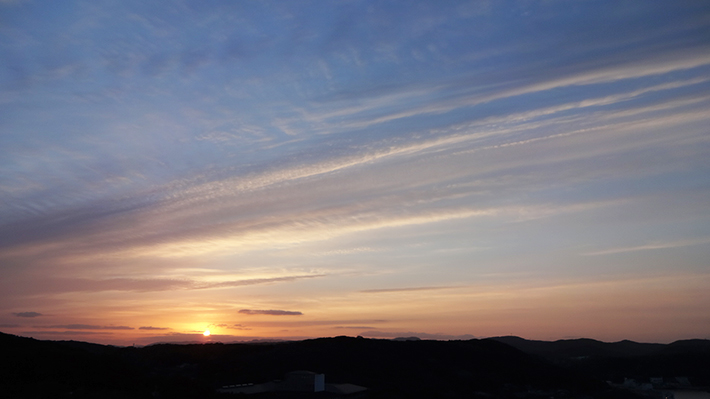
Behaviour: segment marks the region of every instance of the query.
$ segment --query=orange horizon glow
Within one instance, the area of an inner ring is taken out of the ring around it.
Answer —
[[[267,339],[297,340],[336,336],[362,336],[366,338],[394,338],[400,336],[417,336],[423,339],[465,339],[512,335],[530,339],[555,341],[559,339],[588,338],[609,342],[627,339],[639,342],[669,343],[681,339],[706,338],[710,323],[696,323],[693,316],[705,310],[696,304],[710,301],[710,293],[705,289],[710,283],[710,276],[699,274],[678,275],[601,281],[520,282],[514,285],[470,285],[431,287],[406,290],[383,290],[368,292],[332,294],[321,303],[299,302],[292,306],[303,312],[288,312],[289,305],[249,312],[227,309],[212,312],[206,324],[220,328],[217,336],[214,329],[200,329],[179,321],[186,317],[205,317],[200,307],[179,309],[177,301],[173,311],[164,311],[160,318],[145,318],[137,314],[118,320],[76,319],[69,324],[47,322],[52,328],[35,327],[33,332],[21,327],[2,328],[3,332],[43,339],[60,339],[69,334],[76,340],[116,345],[147,344],[162,342],[198,342],[199,337],[226,343]],[[216,290],[199,293],[211,297],[212,303],[201,302],[210,306],[229,301]],[[144,302],[141,309],[161,305]],[[657,309],[652,316],[643,311],[647,308]],[[392,317],[397,311],[407,317]],[[352,301],[353,297],[359,298],[356,306]],[[598,298],[599,293],[605,294],[603,300]],[[51,314],[38,317],[51,319]],[[676,312],[681,307],[686,312]]]

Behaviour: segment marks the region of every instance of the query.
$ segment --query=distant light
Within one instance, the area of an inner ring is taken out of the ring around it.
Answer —
[[[211,334],[209,330],[205,330],[203,334],[205,337],[210,336],[210,334]]]

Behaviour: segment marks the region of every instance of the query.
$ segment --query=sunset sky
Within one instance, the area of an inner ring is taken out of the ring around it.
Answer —
[[[234,341],[267,338],[297,339],[341,335],[387,338],[412,335],[432,339],[463,339],[505,335],[548,340],[582,337],[611,341],[667,342],[710,335],[710,1],[131,1],[67,1],[1,0],[0,5],[0,331],[40,339],[69,339],[120,345],[173,341]]]

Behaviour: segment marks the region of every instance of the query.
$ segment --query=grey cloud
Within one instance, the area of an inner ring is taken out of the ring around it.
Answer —
[[[254,326],[274,328],[282,327],[304,327],[321,326],[354,325],[362,324],[363,325],[373,324],[388,323],[390,320],[375,320],[371,319],[367,320],[358,319],[348,320],[303,320],[298,318],[292,319],[287,320],[281,319],[277,320],[259,321],[250,321],[250,325]]]
[[[32,318],[37,317],[42,315],[41,313],[35,312],[21,312],[17,313],[14,313],[12,314],[18,317]]]
[[[236,324],[232,326],[227,326],[225,327],[229,329],[242,330],[251,330],[251,328],[249,328],[241,324]]]
[[[75,324],[69,324],[67,325],[61,325],[39,326],[32,326],[35,328],[61,328],[73,330],[133,330],[134,328],[126,326],[101,326],[97,325]]]
[[[36,205],[32,200],[26,200],[29,204],[19,204],[13,212],[5,216],[12,221],[0,226],[1,247],[8,247],[35,242],[41,242],[59,237],[67,239],[89,235],[97,234],[96,224],[108,219],[137,213],[142,209],[149,209],[151,205],[155,206],[156,200],[130,200],[126,203],[119,203],[113,200],[95,201],[87,202],[83,201],[78,205],[69,207],[53,206],[44,201],[38,200]],[[52,191],[42,194],[46,196],[52,196],[71,197],[73,193],[60,193]]]
[[[254,315],[263,315],[286,316],[296,316],[303,315],[303,313],[299,311],[272,310],[260,310],[242,309],[237,312],[241,314]]]
[[[186,289],[192,286],[192,282],[183,280],[157,279],[85,279],[63,278],[54,278],[50,279],[33,279],[31,284],[22,284],[26,287],[30,287],[14,293],[17,295],[33,295],[37,293],[86,292],[119,291],[145,292]],[[10,291],[14,290],[13,286],[6,286]]]
[[[0,327],[5,328],[9,328],[20,327],[20,325],[18,324],[0,324]]]
[[[371,329],[376,327],[366,326],[336,326],[333,328],[340,329],[361,329],[359,330],[366,329]]]
[[[171,328],[159,327],[147,326],[143,326],[138,328],[140,329],[138,330],[168,330]]]
[[[24,331],[20,334],[27,335],[61,335],[110,335],[114,333],[109,332],[84,331]]]

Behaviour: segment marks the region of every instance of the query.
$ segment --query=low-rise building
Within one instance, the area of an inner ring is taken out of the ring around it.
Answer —
[[[353,384],[348,383],[338,384],[325,384],[325,375],[303,370],[286,373],[284,380],[278,380],[256,384],[252,383],[244,384],[226,385],[216,391],[222,393],[245,394],[255,394],[271,392],[291,393],[298,394],[310,393],[317,394],[321,397],[338,398],[350,398],[361,397],[366,393],[367,388]]]

